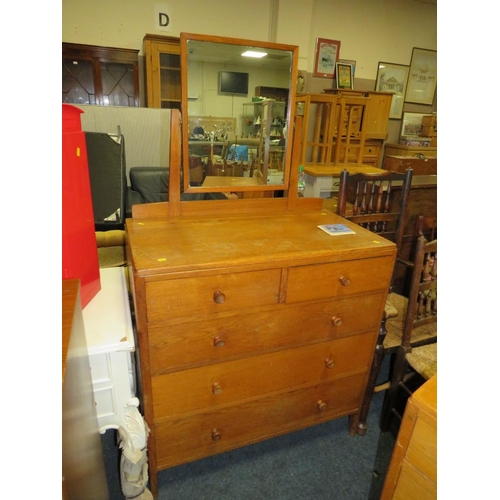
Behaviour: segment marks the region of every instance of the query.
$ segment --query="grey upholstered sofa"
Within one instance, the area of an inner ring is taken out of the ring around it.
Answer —
[[[137,166],[130,169],[129,173],[130,185],[127,189],[126,204],[126,218],[132,217],[132,205],[144,203],[163,202],[168,200],[169,167],[143,167]],[[181,193],[181,200],[186,201],[217,199],[228,199],[223,193]]]

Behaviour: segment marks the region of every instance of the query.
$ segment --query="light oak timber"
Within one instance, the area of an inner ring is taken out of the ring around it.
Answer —
[[[396,249],[394,244],[326,210],[271,211],[269,201],[256,201],[255,206],[269,207],[266,213],[184,215],[180,217],[149,219],[128,219],[126,225],[129,262],[131,267],[138,336],[144,415],[151,430],[148,445],[150,476],[154,485],[159,470],[347,415],[349,433],[354,434],[394,264]],[[345,223],[357,233],[333,238],[316,227],[327,223]],[[207,202],[187,202],[192,206],[209,206]]]
[[[381,500],[429,500],[437,498],[437,375],[435,375],[414,393],[408,401],[384,484]]]
[[[345,169],[349,171],[349,173],[369,173],[377,173],[379,174],[385,172],[382,169],[368,165],[361,165],[348,163],[336,166],[324,166],[312,164],[310,165],[306,163],[304,166],[304,171],[308,174],[315,177],[322,177],[327,176],[336,177],[340,177],[341,172]]]

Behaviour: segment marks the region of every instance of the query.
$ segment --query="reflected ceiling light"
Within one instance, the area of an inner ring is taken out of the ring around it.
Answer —
[[[250,50],[240,54],[243,56],[248,57],[261,58],[267,56],[267,53],[251,51]]]

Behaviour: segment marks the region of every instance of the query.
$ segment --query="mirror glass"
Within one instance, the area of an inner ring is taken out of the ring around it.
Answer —
[[[295,91],[295,75],[297,71],[298,47],[288,45],[181,33],[182,100],[182,151],[185,191],[285,191],[288,180],[291,151],[291,133],[289,125],[292,111],[291,97]],[[242,56],[249,51],[262,57]]]

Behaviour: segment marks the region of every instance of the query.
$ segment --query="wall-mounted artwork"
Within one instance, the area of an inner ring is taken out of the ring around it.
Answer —
[[[433,50],[417,48],[413,48],[409,74],[409,78],[406,93],[405,102],[419,104],[432,105],[437,85],[437,51]]]
[[[352,65],[336,62],[336,85],[337,89],[348,89],[353,90],[353,70]]]
[[[335,76],[336,64],[339,58],[341,41],[332,40],[321,38],[317,38],[316,45],[315,63],[314,68],[313,76],[317,77],[332,78]]]
[[[352,73],[353,79],[355,76],[356,60],[342,59],[338,59],[338,63],[345,64],[350,64],[352,67]]]
[[[403,108],[410,66],[384,62],[379,62],[375,89],[376,91],[389,92],[393,93],[389,118],[392,119],[401,119],[403,112]]]

